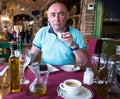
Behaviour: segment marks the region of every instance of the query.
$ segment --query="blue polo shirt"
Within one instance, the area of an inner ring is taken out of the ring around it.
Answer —
[[[52,28],[50,27],[52,26],[48,26],[40,28],[38,32],[36,34],[34,39],[33,40],[33,45],[34,45],[39,48],[42,52],[42,58],[41,62],[44,64],[48,64],[46,63],[53,65],[58,65],[62,66],[60,65],[71,64],[75,64],[75,57],[68,44],[60,40],[54,32]],[[69,31],[73,37],[74,42],[79,45],[79,46],[81,49],[85,49],[86,48],[86,44],[85,43],[82,35],[80,31],[70,26],[68,26],[66,31]]]

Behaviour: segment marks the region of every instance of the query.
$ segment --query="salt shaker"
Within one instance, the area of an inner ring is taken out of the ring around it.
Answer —
[[[92,68],[88,67],[87,66],[85,73],[84,71],[83,83],[88,85],[92,85],[93,83],[94,74],[92,70]]]

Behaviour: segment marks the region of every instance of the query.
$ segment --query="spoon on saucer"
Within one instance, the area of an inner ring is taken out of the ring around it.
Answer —
[[[72,69],[72,70],[76,70],[77,66],[75,64]]]

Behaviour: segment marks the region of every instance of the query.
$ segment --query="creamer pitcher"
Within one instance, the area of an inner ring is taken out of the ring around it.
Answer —
[[[48,70],[44,72],[46,73],[41,74],[40,68],[40,64],[37,62],[34,63],[33,62],[31,66],[28,66],[33,70],[35,74],[35,78],[33,82],[30,84],[29,89],[30,93],[33,95],[38,96],[42,96],[46,94],[47,92],[47,79],[50,72],[52,68],[53,67],[46,69]]]

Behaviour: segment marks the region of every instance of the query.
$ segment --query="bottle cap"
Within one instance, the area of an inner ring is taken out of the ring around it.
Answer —
[[[86,70],[92,70],[92,68],[91,67],[87,67]]]

